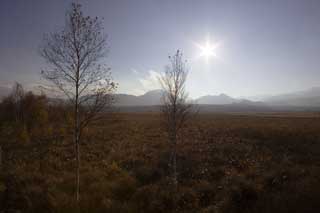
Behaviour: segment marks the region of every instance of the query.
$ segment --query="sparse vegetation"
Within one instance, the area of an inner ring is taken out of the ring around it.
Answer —
[[[177,143],[177,163],[179,179],[178,192],[173,194],[171,184],[171,171],[168,164],[170,152],[161,122],[161,115],[157,113],[114,113],[105,120],[100,121],[84,130],[82,152],[83,161],[80,171],[82,178],[81,212],[257,212],[319,212],[320,184],[320,152],[319,133],[320,121],[315,113],[311,115],[294,113],[271,115],[201,114],[186,126],[182,134],[181,142]],[[5,98],[1,104],[1,142],[3,150],[2,159],[3,164],[1,170],[0,195],[2,212],[76,212],[73,182],[76,158],[73,148],[72,132],[69,132],[68,107],[63,105],[49,105],[45,96],[36,96],[31,93],[25,93],[20,100],[27,105],[23,120],[10,119],[15,116],[14,106],[18,102],[10,102],[11,98]]]

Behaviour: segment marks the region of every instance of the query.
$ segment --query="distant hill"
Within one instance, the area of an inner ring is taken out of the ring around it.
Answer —
[[[213,95],[203,96],[195,100],[191,101],[200,111],[207,112],[238,111],[260,111],[271,110],[264,103],[260,102],[254,102],[249,100],[243,99],[239,99],[233,98],[225,94],[221,94],[216,96]],[[148,112],[160,111],[161,99],[163,92],[162,90],[153,90],[139,96],[124,94],[116,94],[115,97],[116,102],[115,104],[116,108],[120,111],[129,112],[143,112],[150,111]]]
[[[272,96],[265,98],[263,101],[269,105],[274,106],[294,106],[315,107],[319,107],[320,105],[320,87],[314,87],[310,89],[302,91],[295,92],[284,94]]]
[[[231,97],[226,94],[214,95],[209,95],[203,96],[191,101],[193,104],[200,105],[207,105],[203,109],[207,108],[211,108],[216,110],[222,107],[232,109],[238,108],[239,109],[252,109],[259,106],[259,109],[267,109],[266,107],[279,110],[279,109],[283,110],[287,109],[292,110],[301,110],[305,109],[310,110],[320,109],[320,87],[314,87],[307,90],[271,96],[265,97],[259,102],[254,101],[247,99],[243,99]],[[152,90],[142,95],[138,96],[126,94],[115,94],[115,106],[125,107],[140,106],[157,106],[161,105],[161,99],[163,92],[162,90]],[[11,88],[4,86],[0,86],[0,99],[10,94]],[[216,107],[207,107],[210,105],[214,105]],[[153,112],[153,107],[149,109]]]
[[[160,101],[162,96],[162,90],[153,90],[139,96],[124,94],[116,94],[115,97],[115,105],[118,106],[145,106],[160,105]]]
[[[204,112],[254,112],[277,111],[320,111],[320,95],[320,88],[313,88],[313,89],[295,93],[276,96],[269,97],[269,98],[262,102],[258,102],[245,99],[239,99],[231,97],[225,94],[203,96],[192,101],[192,102],[199,111]],[[161,103],[162,91],[160,90],[154,90],[148,92],[143,95],[138,96],[123,94],[116,94],[115,97],[116,101],[115,106],[119,111],[130,112],[143,112],[150,111],[148,112],[159,111]]]
[[[221,94],[216,96],[212,95],[203,96],[195,100],[196,103],[199,104],[209,104],[218,105],[231,104],[237,102],[238,100],[229,96],[225,94]]]
[[[145,106],[160,105],[161,103],[161,99],[163,92],[162,90],[153,90],[139,96],[124,94],[117,94],[115,95],[116,105],[119,106]],[[207,105],[226,105],[230,104],[247,105],[262,105],[262,102],[254,102],[249,100],[243,99],[239,99],[233,98],[225,94],[221,94],[216,96],[212,95],[203,96],[193,101],[192,102],[196,104]]]

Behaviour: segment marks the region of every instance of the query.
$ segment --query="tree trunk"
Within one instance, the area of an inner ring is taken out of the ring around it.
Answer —
[[[177,190],[178,183],[177,174],[177,156],[176,158],[177,152],[177,117],[177,108],[176,101],[175,99],[173,106],[173,124],[172,135],[173,151],[172,149],[173,155],[173,174],[173,182],[176,192]]]
[[[172,174],[172,182],[174,186],[174,187],[176,191],[178,183],[177,172],[177,146],[176,148],[177,141],[176,134],[173,132],[171,136],[171,148],[172,146],[171,153],[171,158]]]
[[[3,149],[1,145],[0,147],[0,168],[2,171],[3,165],[2,167],[3,163]]]
[[[173,153],[173,181],[175,188],[176,190],[177,188],[178,183],[177,174],[177,156],[176,145],[176,141],[174,142]]]
[[[175,133],[174,132],[171,136],[171,146],[172,148],[171,153],[171,157],[172,175],[172,180],[173,188],[172,186],[173,192],[172,190],[173,202],[173,207],[174,211],[172,212],[177,212],[177,199],[178,185],[177,168],[177,148],[176,146],[177,142],[177,138]]]
[[[78,89],[79,87],[77,82],[76,88],[76,92],[75,109],[75,130],[74,134],[76,157],[76,200],[77,204],[79,204],[80,194],[80,143],[79,145],[80,141],[79,135],[80,137],[79,124],[79,103],[78,98],[79,100],[78,93]]]
[[[79,134],[77,131],[76,138],[76,153],[77,157],[76,176],[77,180],[76,181],[76,199],[77,203],[79,203],[80,195],[80,151],[79,147],[80,149],[79,138]]]

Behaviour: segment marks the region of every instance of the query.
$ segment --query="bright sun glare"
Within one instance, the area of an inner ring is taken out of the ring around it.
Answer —
[[[200,52],[200,55],[198,56],[206,59],[206,62],[209,62],[209,59],[213,57],[216,58],[217,58],[217,48],[219,44],[220,43],[212,43],[209,38],[208,38],[205,43],[201,44],[196,43],[198,44],[195,45],[199,48]]]

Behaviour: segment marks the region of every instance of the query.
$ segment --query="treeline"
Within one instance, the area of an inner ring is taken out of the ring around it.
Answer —
[[[68,134],[70,112],[69,107],[62,103],[53,105],[49,103],[49,99],[44,95],[36,95],[31,92],[25,92],[20,84],[16,84],[13,89],[11,94],[3,99],[0,105],[0,124],[1,172],[1,209],[4,213],[16,210],[33,212],[30,208],[35,205],[33,201],[41,202],[46,196],[44,192],[46,188],[42,185],[46,180],[44,173],[44,165],[46,162],[46,156],[49,150],[55,146],[55,143],[60,144]],[[29,185],[24,181],[28,181],[28,175],[34,175],[33,178],[38,177],[43,183],[34,182],[33,184]],[[38,187],[39,193],[36,197],[32,195],[33,187]],[[26,183],[28,186],[24,188]]]

